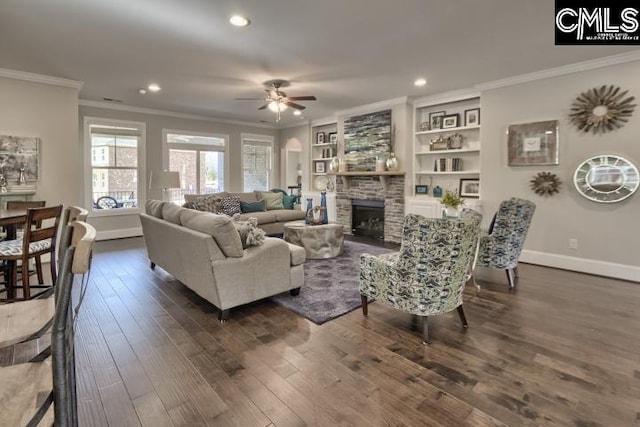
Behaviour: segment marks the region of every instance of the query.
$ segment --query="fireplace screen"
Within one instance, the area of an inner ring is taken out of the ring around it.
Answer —
[[[384,201],[372,200],[352,200],[352,234],[384,240]]]

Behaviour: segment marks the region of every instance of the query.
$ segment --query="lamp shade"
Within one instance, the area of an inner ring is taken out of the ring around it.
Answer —
[[[162,189],[179,188],[181,187],[180,182],[179,172],[175,171],[151,171],[149,186],[150,189]]]

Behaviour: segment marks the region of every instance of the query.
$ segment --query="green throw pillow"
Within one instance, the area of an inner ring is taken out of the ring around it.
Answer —
[[[283,195],[283,203],[284,209],[288,209],[291,210],[294,208],[294,204],[297,196]]]
[[[265,211],[265,204],[264,200],[259,200],[261,201],[251,203],[242,201],[240,202],[241,210],[242,213],[259,212]]]
[[[279,193],[267,192],[259,192],[259,196],[265,201],[267,211],[270,210],[284,209],[283,200],[283,194]]]

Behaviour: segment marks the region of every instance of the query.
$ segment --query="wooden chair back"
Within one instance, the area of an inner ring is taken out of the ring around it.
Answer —
[[[23,201],[11,200],[6,202],[6,210],[25,210],[33,208],[40,208],[46,206],[46,201]],[[41,223],[35,226],[40,229]],[[22,230],[22,227],[18,227],[18,229]]]
[[[56,242],[56,238],[61,217],[63,205],[58,206],[27,209],[27,217],[23,239],[23,253],[29,254],[29,244],[47,239],[51,239],[51,248],[54,250]],[[53,219],[55,224],[42,227],[43,221]]]

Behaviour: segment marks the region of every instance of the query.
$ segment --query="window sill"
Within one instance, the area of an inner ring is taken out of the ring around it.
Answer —
[[[120,216],[137,215],[142,213],[142,209],[138,208],[129,208],[125,209],[94,209],[90,210],[89,217],[105,217]]]

